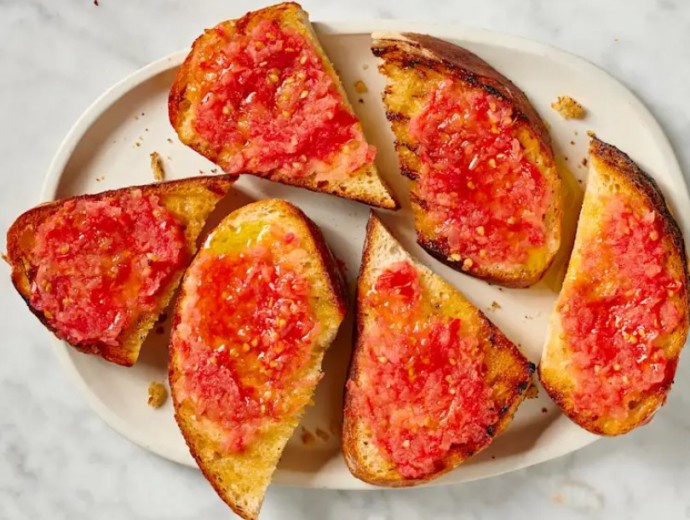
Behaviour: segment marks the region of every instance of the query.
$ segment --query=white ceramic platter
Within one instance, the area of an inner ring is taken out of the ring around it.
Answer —
[[[627,152],[658,181],[683,227],[690,221],[690,203],[681,172],[668,142],[655,120],[633,94],[603,71],[577,57],[537,43],[490,32],[436,25],[389,21],[381,22],[315,24],[323,45],[336,66],[370,141],[378,147],[378,165],[405,207],[401,212],[382,215],[402,241],[417,257],[468,295],[535,363],[539,361],[548,315],[556,295],[553,272],[545,281],[528,290],[499,289],[449,269],[427,255],[415,244],[405,182],[399,175],[390,132],[379,95],[384,83],[369,49],[372,30],[413,31],[431,34],[465,46],[481,56],[521,87],[550,126],[559,163],[583,184],[587,169],[580,163],[585,156],[588,129]],[[185,50],[146,66],[107,91],[83,115],[65,139],[50,168],[43,194],[46,200],[153,182],[148,155],[155,150],[161,155],[168,180],[212,172],[214,165],[180,143],[167,119],[167,94],[176,70],[185,57]],[[147,406],[147,387],[152,380],[165,380],[167,331],[151,332],[137,366],[126,369],[80,353],[59,342],[56,347],[61,359],[95,411],[122,435],[151,451],[181,464],[195,464],[174,422],[170,400],[158,411]],[[347,320],[325,360],[325,374],[315,400],[285,452],[273,482],[311,487],[355,489],[370,487],[350,476],[338,448],[342,390],[350,354],[351,320]],[[491,476],[551,459],[583,447],[596,439],[562,416],[541,390],[539,397],[523,403],[511,427],[484,452],[434,483],[455,483]],[[351,289],[358,270],[369,208],[363,205],[245,176],[237,183],[235,191],[215,214],[216,222],[230,210],[256,198],[279,197],[296,203],[320,226],[335,254],[344,261]],[[566,122],[548,106],[558,95],[569,94],[586,106],[589,114],[584,121]],[[357,94],[353,83],[362,79],[369,88],[366,94]],[[577,217],[577,205],[570,207],[571,221]],[[491,308],[496,301],[501,309]]]

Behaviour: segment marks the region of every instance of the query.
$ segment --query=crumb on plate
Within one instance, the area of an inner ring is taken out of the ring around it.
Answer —
[[[570,96],[559,96],[556,101],[551,104],[551,108],[558,112],[564,119],[583,119],[586,114],[584,107],[578,102]]]
[[[157,181],[163,181],[165,177],[165,174],[162,163],[161,158],[158,152],[155,151],[150,154],[150,163],[154,178]]]
[[[354,85],[355,89],[358,94],[363,94],[368,92],[368,89],[366,85],[362,80],[357,80]]]
[[[166,402],[168,395],[167,389],[162,383],[154,381],[155,382],[151,382],[148,388],[148,405],[154,408],[160,408]]]
[[[301,438],[303,444],[307,446],[313,445],[315,443],[316,439],[313,434],[303,427],[302,429],[302,433]]]
[[[525,395],[527,399],[534,399],[538,397],[539,392],[538,388],[535,384],[531,384],[526,391]]]

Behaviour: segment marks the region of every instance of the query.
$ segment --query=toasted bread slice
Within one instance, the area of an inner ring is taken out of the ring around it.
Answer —
[[[572,255],[562,289],[550,319],[548,334],[539,369],[542,385],[566,415],[583,428],[598,434],[613,435],[623,434],[649,421],[665,400],[673,380],[679,355],[687,336],[688,324],[688,270],[683,238],[656,183],[625,154],[616,148],[595,138],[590,143],[589,176]]]
[[[451,470],[490,444],[508,425],[531,384],[534,367],[502,333],[454,287],[412,258],[391,235],[373,213],[367,228],[367,235],[357,287],[357,321],[354,356],[346,389],[343,434],[343,447],[346,463],[356,477],[372,484],[399,487],[423,483]]]
[[[54,334],[82,352],[98,355],[111,362],[130,367],[136,362],[142,343],[161,312],[169,303],[187,265],[197,248],[196,241],[210,212],[229,189],[235,177],[219,176],[198,178],[109,191],[65,199],[41,205],[24,213],[11,226],[7,235],[8,256],[14,285],[31,310]]]
[[[228,173],[249,173],[275,181],[331,194],[384,208],[394,209],[399,207],[374,166],[375,148],[367,143],[362,129],[333,66],[321,46],[304,10],[297,3],[283,3],[246,14],[240,19],[226,21],[207,31],[195,41],[191,51],[178,73],[169,95],[170,121],[183,142],[220,166]]]
[[[170,384],[177,422],[199,467],[222,499],[238,514],[247,520],[257,517],[268,485],[286,443],[292,434],[321,377],[321,363],[325,351],[334,339],[346,312],[342,279],[319,230],[298,208],[283,200],[264,200],[244,207],[230,214],[211,234],[186,273],[174,318],[169,365]]]
[[[389,79],[383,97],[395,139],[401,173],[411,179],[411,199],[419,243],[431,254],[452,267],[496,284],[512,287],[524,287],[536,283],[547,270],[560,246],[562,213],[561,180],[556,166],[547,129],[523,92],[510,81],[473,53],[445,41],[425,35],[408,33],[404,34],[374,34],[373,53],[383,59],[379,70]]]

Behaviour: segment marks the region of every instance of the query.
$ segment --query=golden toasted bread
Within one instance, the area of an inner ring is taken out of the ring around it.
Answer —
[[[548,334],[539,369],[542,385],[566,415],[583,428],[598,434],[620,435],[648,422],[665,401],[673,380],[679,355],[687,336],[688,324],[688,267],[682,235],[656,183],[625,154],[616,148],[595,138],[590,143],[589,174],[584,201],[580,215],[574,248],[562,289],[550,319]]]
[[[398,487],[424,483],[451,470],[490,444],[508,425],[531,384],[534,367],[492,323],[454,287],[412,258],[392,236],[373,213],[367,228],[367,235],[357,287],[355,350],[346,389],[343,434],[343,451],[348,468],[357,478],[373,484]]]
[[[178,73],[169,95],[170,121],[183,142],[220,166],[228,173],[249,173],[275,181],[335,195],[380,207],[394,209],[399,207],[374,166],[375,148],[367,143],[361,126],[348,100],[333,66],[324,52],[308,19],[308,15],[297,3],[282,3],[244,15],[241,19],[226,21],[207,31],[195,41],[191,51]]]
[[[13,223],[7,234],[8,260],[11,266],[14,285],[31,310],[47,328],[82,352],[95,354],[120,365],[131,366],[136,362],[141,345],[161,312],[169,303],[187,265],[197,248],[196,241],[208,216],[218,201],[226,195],[235,177],[219,176],[198,178],[109,191],[65,199],[41,205],[24,213]]]
[[[174,317],[169,364],[170,388],[174,403],[176,420],[199,467],[222,499],[245,520],[258,517],[265,492],[286,443],[292,434],[322,375],[321,364],[324,353],[335,337],[346,310],[341,276],[319,230],[298,208],[283,200],[264,200],[244,207],[227,216],[210,235],[185,274]]]
[[[452,267],[496,284],[512,287],[524,287],[536,283],[547,270],[560,246],[562,213],[561,183],[546,127],[524,93],[509,80],[473,53],[443,40],[420,34],[374,34],[372,52],[383,60],[378,69],[389,79],[383,97],[395,139],[401,173],[411,179],[411,199],[419,243],[431,254]]]

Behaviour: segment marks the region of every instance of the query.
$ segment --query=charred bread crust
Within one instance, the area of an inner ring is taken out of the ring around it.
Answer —
[[[379,67],[383,74],[388,67],[414,70],[417,75],[423,78],[427,77],[429,71],[442,76],[454,78],[464,83],[470,88],[478,88],[509,103],[520,126],[535,139],[543,163],[539,168],[555,198],[548,211],[550,222],[558,227],[558,231],[547,231],[547,241],[554,239],[560,242],[560,223],[562,219],[561,181],[557,171],[549,133],[544,123],[522,90],[481,58],[469,51],[446,41],[430,36],[416,33],[380,34],[374,33],[373,38],[372,53],[385,61]],[[464,259],[454,260],[449,257],[454,253],[445,241],[417,228],[418,243],[431,255],[452,268],[491,283],[513,288],[524,288],[535,284],[542,278],[554,260],[557,250],[549,249],[543,253],[548,256],[540,269],[508,270],[492,268],[491,264],[483,265],[476,263],[469,269],[463,268]],[[410,196],[415,221],[424,220],[428,207],[414,192],[414,183],[419,178],[418,159],[410,161],[408,154],[416,155],[418,146],[411,142],[405,142],[396,135],[395,146],[398,153],[401,174],[412,181]],[[385,113],[396,134],[396,126],[408,122],[410,118],[405,114],[389,110]],[[392,86],[389,82],[383,93],[384,100],[392,91]]]
[[[36,269],[27,259],[28,252],[22,244],[22,236],[26,232],[33,234],[38,227],[68,200],[98,200],[138,188],[145,194],[155,194],[162,197],[173,192],[176,188],[188,185],[200,186],[220,196],[224,196],[237,177],[228,175],[210,177],[200,177],[192,180],[186,179],[110,190],[94,194],[87,194],[45,203],[29,210],[18,217],[7,232],[7,256],[12,269],[11,277],[14,286],[29,309],[47,329],[57,336],[56,331],[48,322],[43,312],[36,309],[30,304],[30,282],[34,279]],[[98,355],[111,362],[124,366],[132,366],[134,362],[123,347],[108,345],[101,342],[87,341],[70,345],[83,353]],[[147,320],[143,316],[124,333],[135,331]],[[187,247],[190,259],[196,245],[187,235]],[[178,272],[169,283],[168,287],[175,287],[183,275]],[[148,329],[138,336],[139,341],[143,341],[148,334]]]
[[[613,171],[625,177],[646,199],[652,208],[663,217],[664,228],[672,240],[674,249],[680,256],[687,285],[690,286],[690,277],[688,273],[688,266],[687,255],[683,235],[667,204],[665,199],[656,181],[644,171],[625,153],[614,146],[593,137],[590,144],[590,153],[593,159],[597,159],[607,165]]]
[[[503,351],[509,355],[513,364],[510,368],[513,384],[496,402],[499,412],[499,420],[487,432],[487,438],[484,443],[472,445],[465,444],[452,446],[447,456],[441,461],[435,473],[423,479],[406,479],[395,469],[387,471],[383,479],[370,474],[360,460],[357,448],[357,428],[359,420],[354,413],[351,393],[346,391],[344,397],[344,426],[342,434],[342,441],[344,458],[350,472],[359,479],[371,484],[395,488],[415,486],[437,478],[453,469],[488,446],[492,440],[507,428],[519,406],[527,396],[527,392],[533,382],[534,365],[526,359],[518,349],[480,310],[476,309],[478,318],[482,323],[487,341],[483,350],[488,359],[493,353]],[[372,255],[371,237],[376,226],[381,226],[391,233],[372,209],[366,230],[366,236],[355,296],[355,324],[353,338],[353,352],[348,373],[348,381],[355,381],[360,371],[358,354],[364,330],[365,313],[360,304],[358,295],[367,289],[364,286],[363,275]],[[492,386],[507,373],[498,371],[490,383]]]
[[[534,131],[542,146],[542,152],[550,155],[553,161],[553,154],[551,150],[551,138],[544,123],[523,92],[514,83],[472,52],[441,39],[418,33],[402,33],[403,42],[407,44],[405,49],[401,48],[399,39],[390,39],[385,36],[374,40],[372,51],[375,56],[397,63],[399,67],[416,69],[420,65],[443,74],[457,78],[472,87],[480,88],[488,93],[511,103],[515,110],[515,116],[526,124]],[[407,119],[403,114],[397,114],[402,118]]]

